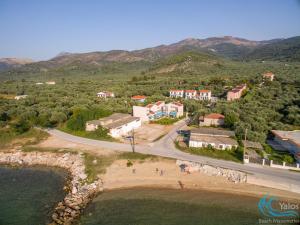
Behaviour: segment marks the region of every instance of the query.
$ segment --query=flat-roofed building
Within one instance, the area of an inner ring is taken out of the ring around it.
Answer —
[[[277,148],[276,143],[278,146],[278,148],[279,150],[284,149],[288,151],[292,154],[293,154],[295,158],[299,163],[300,161],[300,130],[288,131],[277,130],[273,130],[270,132],[274,135],[274,139],[273,140],[276,144],[271,146],[274,147],[276,150]]]
[[[227,101],[232,101],[238,99],[240,99],[244,90],[247,88],[246,84],[241,84],[243,85],[239,85],[234,88],[230,91],[227,92]]]
[[[189,141],[189,147],[204,148],[209,146],[216,149],[222,150],[231,149],[234,147],[238,147],[238,142],[234,139],[230,137],[235,137],[235,133],[232,131],[224,130],[213,128],[197,128],[199,129],[195,129],[191,130]]]
[[[111,116],[99,119],[100,120],[95,120],[86,122],[86,131],[93,131],[99,128],[99,127],[103,127],[109,130],[109,134],[113,137],[117,138],[128,135],[134,129],[138,129],[141,125],[141,119],[137,117],[134,117],[128,114],[116,113],[115,113],[111,115]]]

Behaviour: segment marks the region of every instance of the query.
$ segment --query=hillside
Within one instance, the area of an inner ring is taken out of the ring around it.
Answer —
[[[274,43],[267,44],[255,49],[249,53],[245,55],[245,59],[250,60],[262,60],[283,61],[300,61],[300,36],[296,37],[281,40]]]
[[[17,68],[21,66],[26,64],[34,62],[30,59],[14,58],[0,58],[0,71],[3,71],[8,70],[13,68]]]
[[[154,73],[158,74],[165,73],[175,72],[186,73],[192,73],[196,72],[201,68],[212,68],[217,66],[221,66],[222,64],[226,62],[226,60],[222,59],[222,58],[210,53],[191,51],[187,51],[185,52],[169,56],[157,61],[149,68],[148,72],[153,74]]]
[[[223,37],[218,37],[202,39],[188,38],[176,43],[138,50],[131,51],[119,50],[115,50],[104,52],[76,53],[62,53],[55,57],[47,61],[43,61],[31,63],[31,61],[12,59],[4,59],[0,60],[0,71],[12,69],[12,74],[20,75],[30,73],[33,75],[34,73],[67,74],[81,73],[92,74],[101,72],[108,73],[131,73],[135,71],[155,70],[159,73],[169,72],[182,69],[186,70],[182,63],[170,65],[166,66],[168,60],[175,58],[179,58],[186,52],[190,52],[197,53],[208,56],[208,60],[212,60],[211,65],[216,63],[214,57],[225,60],[226,59],[241,61],[263,60],[276,61],[300,61],[300,37],[284,39],[278,39],[263,41],[254,41],[228,36]],[[0,76],[4,77],[8,74],[2,72]]]

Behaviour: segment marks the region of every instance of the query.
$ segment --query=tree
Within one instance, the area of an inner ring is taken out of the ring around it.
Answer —
[[[24,120],[20,119],[22,120],[19,120],[12,125],[15,132],[19,134],[25,133],[27,131],[31,128],[31,124],[28,121]]]
[[[68,126],[66,127],[72,130],[84,130],[85,128],[85,122],[83,116],[84,115],[78,114],[74,115],[69,119],[71,120],[68,120],[66,125]]]
[[[57,124],[65,122],[67,120],[67,116],[62,112],[55,112],[51,114],[50,121],[53,124]]]
[[[236,122],[237,123],[239,121],[238,116],[233,112],[228,112],[230,113],[226,113],[225,116],[224,123],[226,127],[233,129]]]

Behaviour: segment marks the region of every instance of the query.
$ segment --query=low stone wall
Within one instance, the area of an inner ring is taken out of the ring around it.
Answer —
[[[25,153],[20,151],[16,151],[18,152],[6,153],[0,152],[0,164],[5,164],[25,166],[31,166],[38,165],[63,168],[68,170],[71,174],[70,190],[62,202],[59,202],[53,213],[52,218],[53,220],[52,225],[59,224],[71,224],[74,220],[78,218],[81,212],[92,199],[98,192],[103,190],[103,185],[101,180],[96,181],[90,184],[85,183],[87,176],[85,173],[85,169],[83,156],[79,154],[61,153],[37,152],[33,152]]]
[[[246,173],[234,170],[222,168],[220,167],[216,167],[199,163],[189,161],[177,160],[175,164],[179,166],[181,165],[185,165],[185,166],[184,170],[188,172],[201,172],[206,174],[210,176],[221,176],[225,177],[230,181],[236,183],[243,183],[247,182],[247,175]]]

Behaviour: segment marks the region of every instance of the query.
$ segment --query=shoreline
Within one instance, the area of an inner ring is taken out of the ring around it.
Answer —
[[[217,175],[214,173],[208,173],[207,170],[196,170],[189,172],[181,172],[180,168],[173,160],[164,159],[157,162],[148,161],[141,163],[135,163],[132,167],[128,168],[126,165],[126,160],[119,160],[107,168],[107,172],[101,177],[103,181],[103,191],[111,191],[120,189],[137,188],[153,188],[181,189],[184,191],[189,190],[202,191],[200,190],[238,195],[245,195],[255,197],[261,197],[267,194],[273,195],[284,198],[300,200],[300,194],[273,188],[267,187],[246,183],[244,179],[238,182],[234,182],[223,175]],[[155,172],[155,169],[160,167],[165,169],[165,174],[161,176]],[[135,174],[131,171],[135,169]],[[183,187],[179,184],[179,180],[183,186]]]
[[[54,209],[51,218],[52,220],[51,225],[64,224],[70,224],[79,218],[83,210],[87,205],[97,194],[103,190],[101,180],[97,180],[90,184],[85,183],[87,176],[85,172],[85,168],[81,154],[60,153],[38,152],[27,152],[16,151],[12,152],[5,152],[7,153],[0,152],[0,165],[19,166],[26,166],[30,167],[34,166],[51,167],[59,168],[67,170],[71,179],[66,181],[67,192],[64,199],[60,202],[57,205]]]
[[[247,178],[244,173],[217,167],[217,168],[206,165],[191,164],[185,172],[180,169],[181,163],[189,163],[186,161],[176,161],[168,159],[148,160],[137,160],[133,161],[133,165],[128,167],[127,164],[128,160],[123,159],[114,161],[111,165],[106,168],[106,173],[99,176],[97,180],[90,184],[85,183],[87,176],[85,172],[85,167],[82,154],[66,153],[40,152],[29,152],[13,151],[11,152],[0,152],[0,165],[16,168],[29,167],[35,167],[65,169],[68,173],[68,177],[65,186],[67,187],[65,198],[57,204],[53,211],[51,225],[64,224],[70,224],[79,219],[87,205],[91,203],[101,192],[111,192],[116,190],[137,189],[167,189],[187,191],[202,191],[216,193],[230,194],[234,196],[246,196],[259,198],[266,194],[270,194],[281,198],[285,198],[291,200],[300,200],[300,194],[246,183]],[[164,171],[162,176],[156,170],[157,167]]]

